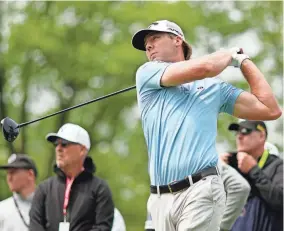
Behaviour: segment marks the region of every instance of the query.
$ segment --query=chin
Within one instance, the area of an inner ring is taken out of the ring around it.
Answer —
[[[9,187],[10,191],[12,192],[16,192],[17,193],[19,191],[16,187],[10,186]]]
[[[64,167],[64,163],[61,161],[56,161],[56,163],[57,167],[61,168]]]
[[[241,147],[237,149],[239,153],[240,152],[248,152],[248,149],[243,147]]]

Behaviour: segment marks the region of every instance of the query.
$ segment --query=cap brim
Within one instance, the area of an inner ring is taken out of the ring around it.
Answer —
[[[5,169],[3,170],[12,169],[32,169],[30,165],[26,165],[21,163],[22,164],[13,163],[15,164],[11,164],[0,166],[0,169]]]
[[[57,135],[57,133],[49,133],[48,135],[47,133],[46,140],[48,141],[52,143],[53,143],[59,138],[64,139],[64,138]]]
[[[240,126],[240,125],[236,123],[233,123],[229,125],[228,130],[233,131],[238,131]]]
[[[48,141],[52,143],[54,143],[58,138],[71,142],[78,143],[78,142],[68,138],[68,137],[61,136],[56,133],[49,133],[49,135],[48,133],[46,137],[47,141]]]
[[[157,31],[158,32],[157,30],[146,29],[142,29],[144,30],[141,30],[134,34],[133,38],[132,39],[132,43],[133,47],[139,50],[145,51],[146,50],[145,47],[145,38],[149,33]]]

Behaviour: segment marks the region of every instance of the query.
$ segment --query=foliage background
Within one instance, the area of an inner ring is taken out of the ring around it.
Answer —
[[[14,2],[0,2],[0,118],[8,116],[20,123],[36,118],[135,84],[135,71],[146,59],[144,54],[132,48],[131,41],[133,33],[154,21],[162,19],[173,20],[183,28],[186,38],[193,47],[193,57],[197,57],[225,47],[238,46],[243,47],[266,76],[281,104],[283,96],[283,2],[248,1],[244,2],[233,1],[207,2],[166,1],[162,2],[127,1],[123,2],[74,2],[37,1]],[[112,190],[116,205],[124,216],[129,231],[142,230],[146,216],[146,203],[149,192],[149,181],[147,171],[147,153],[136,103],[136,92],[133,90],[124,94],[59,115],[23,128],[17,140],[11,144],[0,138],[0,164],[6,163],[8,156],[13,152],[29,154],[35,160],[39,170],[38,183],[52,174],[52,166],[54,162],[54,151],[52,146],[45,141],[45,134],[56,130],[64,123],[70,122],[79,124],[87,129],[92,139],[92,148],[90,153],[97,165],[97,175],[107,180]],[[227,115],[220,115],[218,126],[219,132],[217,143],[218,150],[223,151],[234,148],[234,136],[227,131],[228,123],[237,120]],[[269,140],[277,145],[282,152],[283,123],[282,118],[267,123],[270,133]],[[229,68],[220,77],[248,91],[248,86],[237,69]],[[0,201],[10,196],[5,179],[5,172],[0,172]]]

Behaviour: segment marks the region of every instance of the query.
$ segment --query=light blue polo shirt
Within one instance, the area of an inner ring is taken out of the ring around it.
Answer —
[[[217,151],[215,145],[217,133],[217,123],[218,115],[221,111],[232,115],[235,102],[242,90],[234,87],[216,77],[200,80],[174,87],[165,88],[160,86],[160,80],[165,70],[171,63],[159,62],[156,61],[152,62],[147,62],[138,69],[136,75],[136,81],[138,104],[141,115],[142,125],[146,142],[148,148],[149,162],[148,166],[151,184],[154,185],[164,185],[176,180],[184,179],[187,176],[206,168],[216,166],[218,161]]]

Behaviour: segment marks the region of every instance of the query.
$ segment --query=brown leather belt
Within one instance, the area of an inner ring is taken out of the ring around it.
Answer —
[[[169,185],[165,185],[155,186],[151,185],[150,188],[151,193],[156,194],[159,192],[160,194],[169,193],[176,193],[183,190],[188,188],[203,178],[204,178],[210,175],[219,175],[219,173],[217,169],[217,167],[212,167],[202,170],[202,171],[187,177],[184,179],[179,181],[175,181],[168,184]],[[159,186],[159,190],[158,189]]]

